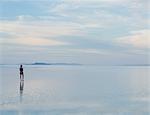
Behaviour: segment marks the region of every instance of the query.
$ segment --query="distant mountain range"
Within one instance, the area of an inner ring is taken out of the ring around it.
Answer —
[[[24,64],[22,65],[81,65],[83,64],[73,63],[50,63],[38,62],[34,62],[36,63]]]
[[[36,62],[34,63],[22,63],[22,65],[97,65],[95,64],[86,64],[72,63],[55,63],[41,62]],[[123,65],[98,65],[101,66],[150,66],[150,64],[125,64]],[[1,65],[21,65],[19,64],[0,64]]]

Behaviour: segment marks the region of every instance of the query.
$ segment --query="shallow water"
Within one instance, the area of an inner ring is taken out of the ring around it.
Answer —
[[[150,100],[150,92],[149,85],[150,81],[149,77],[150,77],[149,67],[127,66],[90,66],[52,66],[47,65],[43,66],[24,66],[25,80],[20,83],[19,75],[18,66],[12,65],[1,65],[0,68],[1,73],[0,76],[0,113],[3,115],[66,115],[115,115],[148,115],[150,112],[149,108]],[[21,86],[23,89],[19,90]]]

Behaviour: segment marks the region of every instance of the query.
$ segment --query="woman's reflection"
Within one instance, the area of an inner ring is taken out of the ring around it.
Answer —
[[[23,92],[24,85],[24,81],[22,80],[20,80],[20,102],[22,102]]]

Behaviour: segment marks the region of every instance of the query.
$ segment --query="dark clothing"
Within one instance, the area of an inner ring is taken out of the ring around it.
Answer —
[[[23,68],[20,68],[20,74],[23,74]]]

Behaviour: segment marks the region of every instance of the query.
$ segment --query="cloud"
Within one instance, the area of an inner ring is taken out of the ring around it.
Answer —
[[[29,15],[20,15],[16,17],[18,18],[17,19],[20,21],[29,20],[33,20],[35,18],[33,16]]]
[[[121,45],[126,46],[130,46],[136,48],[149,48],[150,44],[150,37],[149,39],[150,35],[150,30],[138,30],[140,31],[135,31],[131,32],[131,34],[127,36],[122,37],[117,39],[117,43],[119,43]]]
[[[63,19],[72,20],[70,21],[78,25],[78,28],[84,29],[91,28],[104,28],[109,27],[106,25],[110,25],[108,18],[109,19],[113,17],[109,15],[105,12],[99,10],[101,9],[95,10],[97,7],[94,5],[90,5],[94,7],[85,6],[87,5],[84,4],[80,5],[76,5],[71,3],[63,3],[56,5],[54,8],[49,10],[50,13],[53,14],[57,15],[61,17],[63,17]]]
[[[83,4],[88,3],[104,3],[105,5],[105,3],[109,5],[120,5],[118,4],[123,5],[125,4],[128,5],[132,3],[136,4],[137,3],[144,3],[149,1],[145,0],[62,0],[63,2],[68,3],[73,3],[80,4],[85,3]]]
[[[91,28],[89,29],[98,28],[103,29],[108,28],[122,26],[126,26],[131,28],[140,27],[138,28],[143,27],[146,25],[147,19],[144,17],[146,9],[146,2],[140,0],[134,1],[136,0],[63,0],[63,2],[56,4],[55,7],[50,7],[49,9],[49,13],[52,14],[59,16],[64,19],[71,20],[71,21],[80,25],[80,27],[85,28]]]
[[[48,45],[52,46],[57,45],[68,45],[69,43],[64,41],[58,40],[60,37],[64,36],[81,35],[83,35],[82,34],[75,25],[69,23],[57,22],[46,21],[34,20],[29,20],[31,21],[24,20],[24,17],[26,16],[21,16],[20,15],[19,20],[11,21],[1,21],[0,25],[0,32],[8,34],[10,36],[1,36],[1,42],[4,43],[15,43],[27,45]],[[21,21],[20,19],[21,17]]]
[[[16,34],[17,32],[17,35],[32,35],[51,36],[56,37],[54,36],[72,35],[77,34],[81,34],[79,30],[71,23],[56,22],[48,21],[32,20],[34,21],[22,21],[18,20],[20,21],[2,21],[0,24],[1,25],[0,30],[2,32],[6,32]]]
[[[82,2],[91,3],[94,2],[92,3],[96,2],[97,3],[108,2],[112,3],[113,2],[120,2],[120,0],[64,0],[62,1],[68,2],[81,3]],[[122,2],[125,1],[125,0],[121,0]],[[126,0],[127,1],[129,0]]]
[[[64,45],[68,45],[69,43],[64,42],[50,39],[36,38],[22,37],[24,38],[16,38],[12,40],[8,40],[7,42],[7,40],[4,42],[11,43],[24,45],[39,46],[57,46]]]
[[[107,55],[111,53],[106,50],[98,49],[88,49],[90,48],[85,49],[81,49],[77,48],[78,49],[70,49],[66,51],[68,51],[80,53],[85,54],[94,54],[103,55]]]

